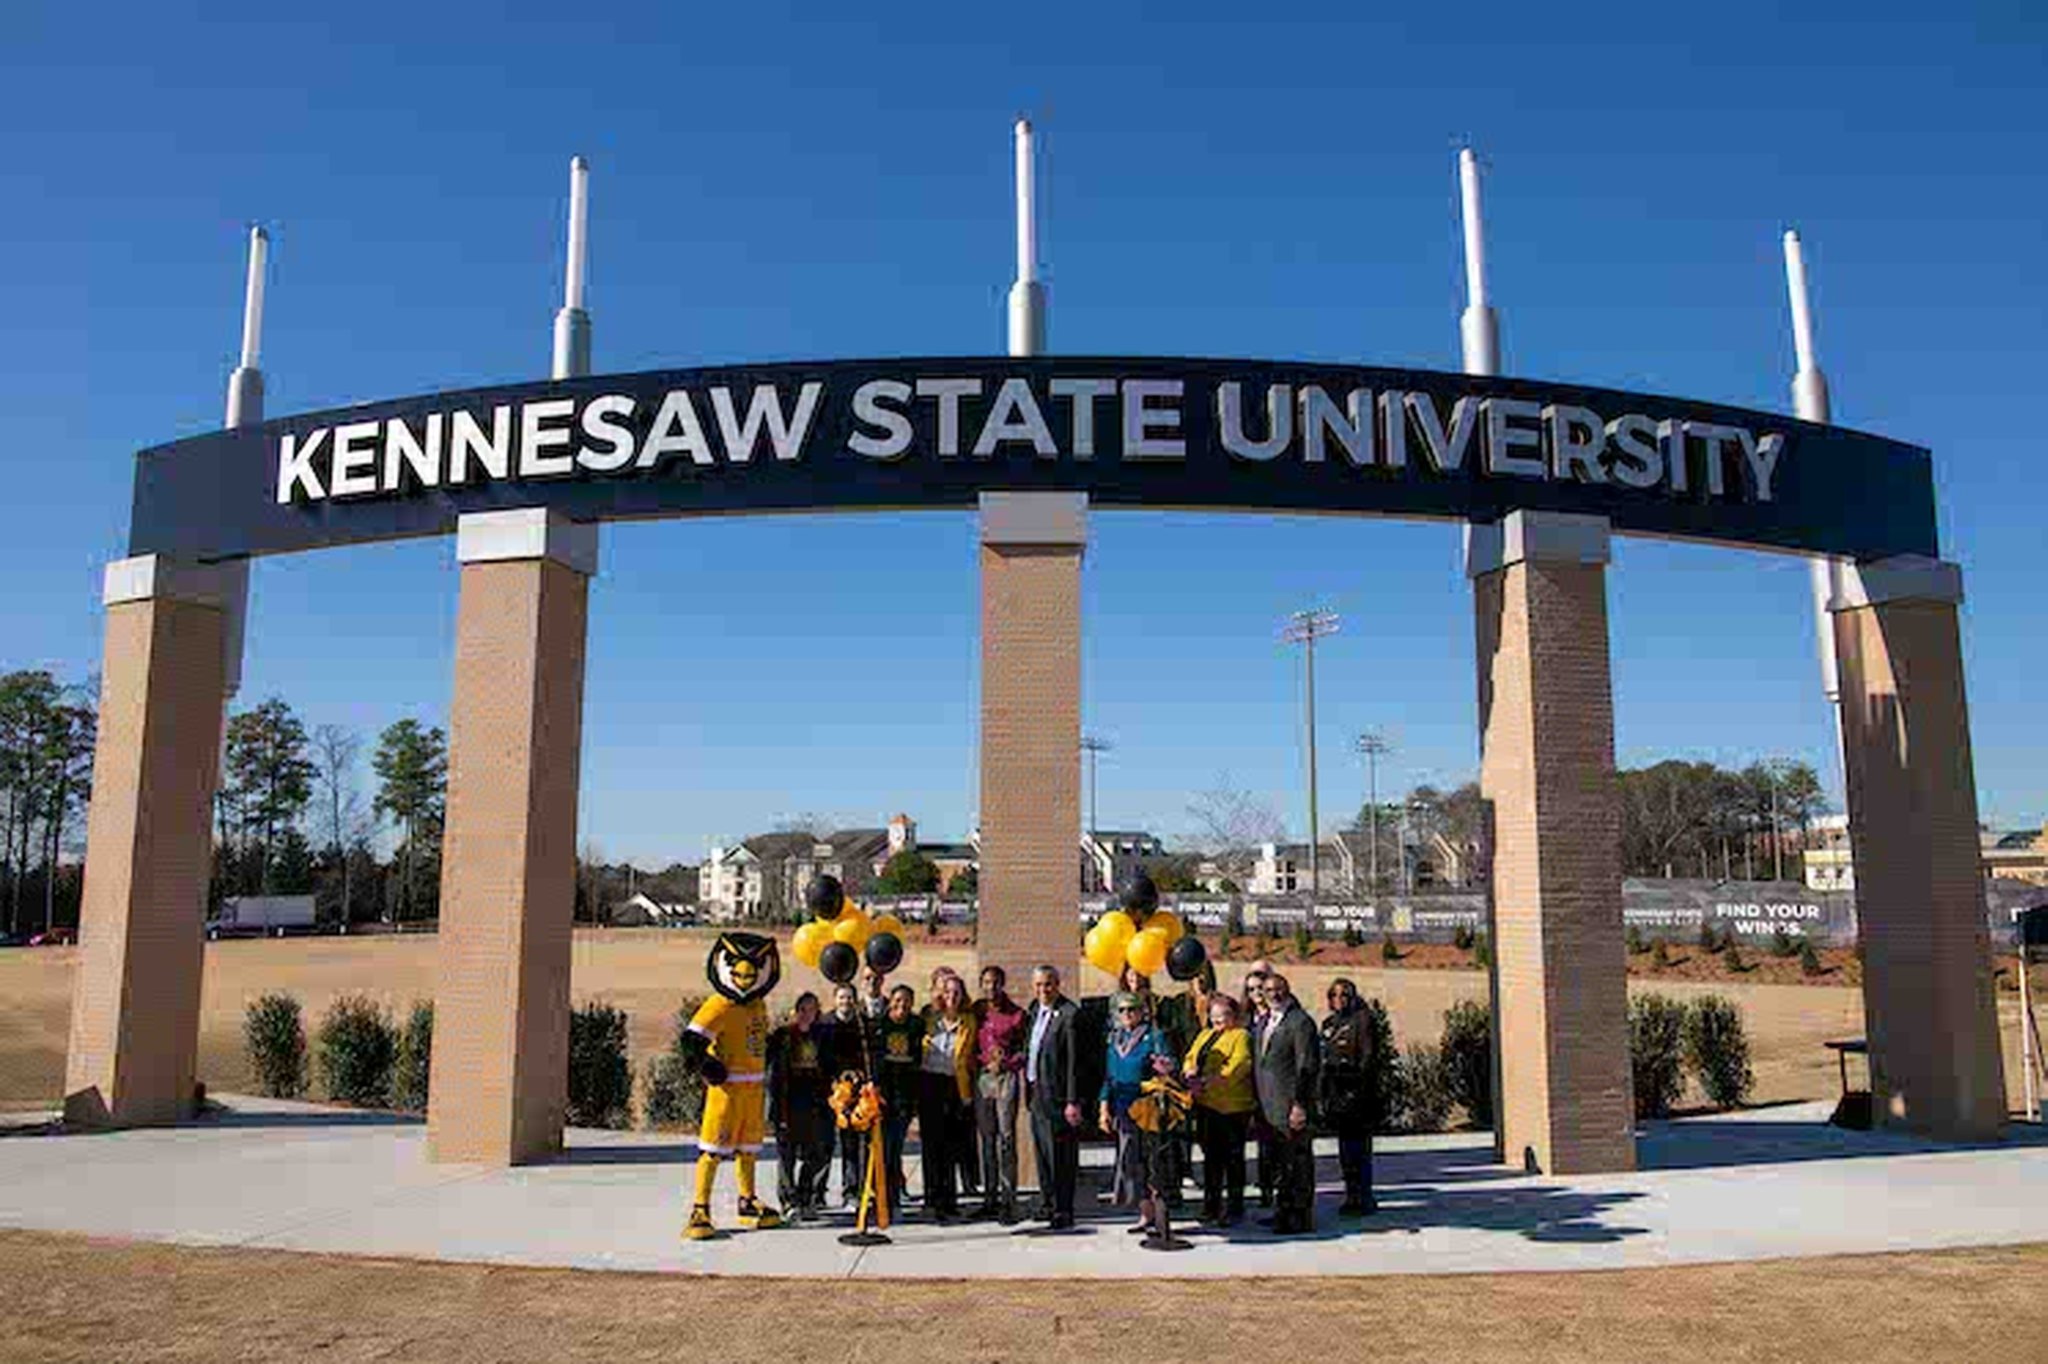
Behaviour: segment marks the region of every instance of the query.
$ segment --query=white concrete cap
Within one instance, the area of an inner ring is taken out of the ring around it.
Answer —
[[[150,600],[174,600],[219,608],[225,607],[238,579],[246,585],[246,567],[238,568],[225,564],[204,564],[163,555],[142,555],[114,561],[106,567],[103,583],[103,601],[106,606]]]
[[[1466,576],[1476,578],[1520,562],[1541,562],[1604,565],[1610,561],[1610,524],[1604,516],[1516,510],[1497,523],[1467,523],[1465,527]]]
[[[1835,597],[1829,604],[1830,611],[1847,611],[1890,602],[1921,601],[1960,604],[1964,598],[1959,564],[1908,554],[1863,564],[1842,563]]]
[[[539,559],[551,559],[587,577],[596,574],[599,525],[574,521],[559,512],[545,508],[522,508],[508,510],[462,514],[457,523],[457,558],[462,564]]]
[[[980,543],[992,545],[1086,545],[1088,496],[1078,492],[984,492],[979,495]]]

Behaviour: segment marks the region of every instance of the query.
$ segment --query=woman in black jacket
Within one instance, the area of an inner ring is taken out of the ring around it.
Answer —
[[[767,1045],[768,1120],[776,1135],[779,1195],[788,1220],[793,1223],[822,1216],[828,1180],[835,1122],[828,1103],[831,1079],[823,1032],[818,1024],[819,1000],[808,990],[798,996],[789,1021],[772,1032]]]
[[[1331,1011],[1321,1024],[1322,1052],[1319,1107],[1325,1126],[1337,1139],[1346,1196],[1338,1211],[1343,1216],[1362,1216],[1376,1211],[1372,1171],[1372,1131],[1376,1120],[1377,1056],[1371,1016],[1349,978],[1333,979],[1325,997]]]

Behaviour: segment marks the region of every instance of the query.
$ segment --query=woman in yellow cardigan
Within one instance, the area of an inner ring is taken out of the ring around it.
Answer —
[[[1220,993],[1210,999],[1207,1026],[1194,1040],[1182,1066],[1194,1099],[1197,1139],[1203,1151],[1204,1197],[1202,1223],[1229,1227],[1243,1220],[1246,1176],[1245,1148],[1255,1105],[1250,1037],[1241,1023],[1238,1001]]]
[[[957,1176],[962,1150],[975,1139],[971,1097],[976,1024],[963,983],[957,975],[940,979],[935,1000],[925,1016],[918,1072],[918,1119],[921,1142],[926,1211],[936,1222],[947,1223],[960,1217]]]

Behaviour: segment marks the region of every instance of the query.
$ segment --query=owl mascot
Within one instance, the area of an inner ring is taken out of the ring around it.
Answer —
[[[684,1233],[685,1239],[704,1240],[716,1234],[709,1208],[720,1160],[730,1154],[736,1166],[739,1224],[747,1229],[779,1226],[780,1213],[756,1197],[756,1165],[764,1134],[765,1076],[768,1025],[766,999],[779,981],[779,955],[773,938],[750,933],[722,933],[710,952],[705,972],[715,993],[695,1012],[684,1034],[684,1047],[705,1078],[707,1090],[699,1136],[694,1199]]]

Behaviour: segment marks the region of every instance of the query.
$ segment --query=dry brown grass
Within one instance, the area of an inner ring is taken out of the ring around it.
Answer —
[[[284,990],[299,997],[311,1025],[337,994],[360,990],[384,1000],[396,1013],[434,993],[436,939],[430,936],[225,941],[207,945],[199,1074],[216,1091],[245,1091],[252,1085],[240,1034],[246,1003],[265,991]],[[1719,992],[1738,1000],[1750,1028],[1759,1102],[1833,1096],[1838,1087],[1835,1062],[1822,1041],[1862,1034],[1861,992],[1840,986],[1636,978],[1631,991],[1655,990],[1679,997]],[[577,999],[604,998],[628,1010],[634,1063],[665,1046],[679,1001],[704,992],[703,965],[710,934],[691,930],[583,930],[574,935],[572,986]],[[49,1108],[60,1100],[75,948],[0,949],[0,1108]],[[1304,1000],[1319,1001],[1329,980],[1341,973],[1386,1003],[1401,1039],[1435,1039],[1445,1010],[1459,998],[1484,999],[1485,977],[1473,971],[1289,962],[1281,944],[1275,959]],[[923,993],[930,970],[941,964],[971,970],[972,948],[911,937],[901,977]],[[2016,995],[2002,996],[2009,1087],[2017,1100],[2019,1085]],[[816,974],[788,959],[778,1006],[804,988],[827,989]],[[1078,988],[1083,994],[1107,991],[1110,979],[1084,966]],[[1223,971],[1225,989],[1236,989],[1242,967],[1228,962]]]
[[[1011,1361],[1360,1360],[1477,1364],[1499,1361],[1854,1359],[1862,1363],[2039,1359],[2048,1333],[2048,1246],[1624,1271],[1417,1278],[1203,1281],[747,1281],[373,1260],[245,1250],[204,1250],[0,1231],[0,1256],[9,1266],[8,1330],[0,1336],[0,1361],[410,1360],[627,1364],[698,1359],[723,1364],[806,1364],[810,1361]]]

